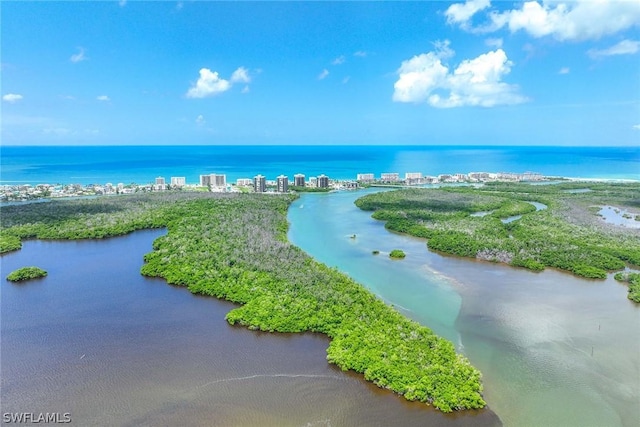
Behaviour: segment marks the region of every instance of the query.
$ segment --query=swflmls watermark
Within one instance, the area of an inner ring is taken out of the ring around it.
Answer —
[[[4,412],[2,415],[2,419],[3,423],[8,424],[42,423],[43,424],[64,424],[72,422],[71,414],[67,412],[63,413],[59,412],[41,412],[37,413],[31,412]]]

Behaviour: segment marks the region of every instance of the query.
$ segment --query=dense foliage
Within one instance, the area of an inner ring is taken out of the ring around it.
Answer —
[[[329,188],[324,188],[305,186],[297,186],[291,185],[288,187],[290,191],[301,192],[313,192],[324,193],[329,192],[333,189]]]
[[[7,276],[7,280],[15,282],[28,280],[47,276],[47,272],[44,270],[34,266],[20,268],[12,272]]]
[[[628,298],[636,303],[640,303],[640,273],[628,272],[621,272],[615,274],[614,278],[619,281],[628,283],[629,287],[628,294]]]
[[[405,258],[406,255],[405,254],[402,250],[398,249],[395,249],[390,252],[389,256],[392,258],[400,259]]]
[[[477,187],[449,187],[437,189],[413,189],[371,194],[356,200],[356,205],[362,209],[374,211],[373,217],[385,221],[388,229],[427,239],[429,249],[456,255],[509,264],[538,271],[548,267],[554,267],[584,277],[598,279],[606,278],[607,272],[623,269],[627,264],[640,266],[640,230],[613,226],[605,223],[593,213],[593,206],[614,205],[638,209],[640,205],[640,184],[586,183],[573,182],[553,185],[505,184],[498,183]],[[543,203],[548,208],[539,210],[530,202]]]
[[[445,412],[459,409],[484,407],[480,374],[463,356],[456,354],[452,343],[435,335],[431,330],[404,317],[347,276],[315,261],[298,248],[286,242],[286,211],[293,197],[289,195],[227,195],[221,194],[168,193],[77,201],[54,202],[3,208],[3,235],[19,238],[93,238],[126,233],[140,228],[167,227],[168,234],[155,240],[152,253],[146,254],[142,274],[162,277],[172,284],[186,286],[192,292],[222,298],[242,305],[227,314],[227,322],[265,331],[292,332],[310,331],[324,333],[331,338],[326,359],[343,369],[361,372],[367,380],[403,395],[408,399],[426,402]]]

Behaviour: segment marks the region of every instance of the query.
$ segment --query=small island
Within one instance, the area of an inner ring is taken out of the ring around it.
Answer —
[[[395,249],[390,252],[389,257],[395,259],[401,259],[405,258],[406,255],[405,254],[402,250],[398,249]]]
[[[20,268],[12,272],[7,276],[7,280],[14,282],[17,282],[29,280],[37,278],[41,278],[47,276],[48,273],[44,270],[34,266]]]

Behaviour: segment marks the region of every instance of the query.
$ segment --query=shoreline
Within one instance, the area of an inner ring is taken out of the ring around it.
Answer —
[[[130,191],[120,193],[112,192],[106,193],[96,192],[95,188],[102,186],[95,184],[55,184],[41,183],[33,185],[29,183],[13,184],[4,184],[0,180],[0,193],[4,188],[5,192],[0,200],[0,206],[7,206],[31,203],[48,202],[62,199],[66,200],[124,196],[138,193],[177,192],[212,192],[233,193],[244,192],[246,187],[230,184],[231,191],[225,191],[204,190],[199,185],[188,184],[180,188],[171,188],[159,190],[154,190],[151,184],[129,184]],[[377,183],[367,184],[353,188],[347,188],[345,184],[355,181],[338,179],[332,180],[329,189],[317,189],[310,187],[310,191],[299,191],[291,190],[285,193],[281,193],[274,191],[263,192],[258,194],[298,194],[310,192],[323,194],[338,191],[357,191],[371,187],[385,189],[406,189],[435,188],[453,186],[481,186],[487,183],[519,183],[533,185],[555,185],[565,183],[614,183],[625,184],[640,183],[640,179],[620,178],[594,178],[543,176],[542,180],[530,181],[504,180],[495,179],[476,182],[472,181],[456,182],[439,182],[419,184],[408,184],[404,183],[392,184]],[[66,193],[58,192],[54,195],[49,194],[43,195],[37,194],[39,190],[34,192],[33,188],[52,188],[63,189],[71,186],[81,186],[80,192],[86,192],[90,194]],[[7,199],[8,192],[13,192],[14,197],[23,197],[19,200]],[[15,196],[15,192],[20,192],[20,196]]]

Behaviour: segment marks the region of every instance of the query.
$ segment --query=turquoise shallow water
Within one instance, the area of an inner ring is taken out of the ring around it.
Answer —
[[[304,194],[289,210],[290,240],[317,259],[348,274],[408,316],[430,327],[437,333],[449,339],[484,373],[485,400],[507,426],[551,426],[566,427],[635,426],[640,417],[640,308],[626,299],[626,287],[609,278],[605,281],[590,281],[552,270],[539,273],[494,264],[438,255],[428,251],[423,240],[387,232],[381,222],[370,219],[370,213],[361,211],[352,204],[354,200],[372,190],[324,195]],[[388,252],[396,248],[403,249],[408,256],[403,260],[395,261],[388,258]],[[372,255],[373,249],[380,250],[380,255]]]

